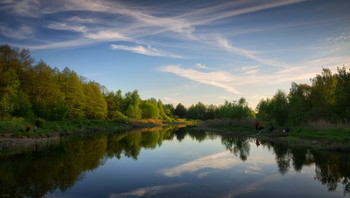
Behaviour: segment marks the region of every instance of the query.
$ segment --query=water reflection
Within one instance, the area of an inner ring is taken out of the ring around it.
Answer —
[[[35,145],[32,150],[27,148],[21,152],[17,151],[11,155],[7,153],[0,155],[0,197],[41,197],[58,189],[64,192],[73,186],[79,181],[83,180],[86,172],[95,170],[109,159],[115,158],[119,159],[128,158],[137,160],[141,153],[142,149],[154,149],[161,146],[166,141],[175,141],[181,142],[189,137],[199,143],[209,139],[213,140],[219,138],[226,151],[204,156],[160,170],[161,175],[169,178],[178,177],[190,173],[195,173],[199,179],[220,170],[227,170],[236,165],[241,161],[245,162],[259,160],[262,164],[264,159],[250,159],[250,153],[255,146],[270,151],[274,154],[276,165],[280,174],[285,176],[291,169],[299,173],[306,167],[315,166],[315,172],[314,179],[326,186],[329,191],[334,191],[341,186],[345,195],[350,195],[350,156],[346,154],[310,151],[304,149],[290,148],[280,144],[271,144],[255,139],[244,137],[236,137],[229,135],[221,135],[200,131],[193,131],[187,128],[179,128],[172,127],[166,129],[158,128],[146,129],[124,133],[102,133],[65,139],[46,146]],[[110,197],[143,196],[152,196],[154,192],[166,189],[171,190],[185,185],[182,181],[173,184],[155,185],[121,193],[112,193]],[[238,191],[233,191],[230,195],[236,195],[253,187],[276,179],[276,175],[271,175],[242,188]],[[261,174],[260,167],[250,164],[245,170],[251,174]]]

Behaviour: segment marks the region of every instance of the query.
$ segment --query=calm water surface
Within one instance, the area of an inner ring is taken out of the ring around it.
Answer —
[[[48,144],[41,144],[13,150],[7,147],[1,147],[0,164],[0,197],[46,197],[50,198],[65,197],[117,198],[126,197],[283,197],[350,197],[350,154],[343,154],[309,151],[302,149],[291,149],[281,145],[272,145],[255,138],[239,138],[232,136],[221,136],[206,132],[191,131],[187,128],[178,129],[169,128],[138,131],[133,131],[126,133],[104,133],[66,139]]]

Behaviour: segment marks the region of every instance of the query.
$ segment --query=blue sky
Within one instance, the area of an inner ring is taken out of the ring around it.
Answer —
[[[33,57],[37,60],[44,60],[48,65],[62,69],[67,66],[90,80],[96,81],[113,91],[120,89],[124,92],[138,90],[142,99],[154,97],[166,103],[176,104],[180,102],[188,106],[200,101],[206,104],[223,104],[225,100],[234,101],[244,96],[253,109],[261,98],[272,97],[279,88],[288,92],[292,82],[309,83],[311,78],[320,73],[323,66],[335,71],[337,67],[350,64],[350,0],[344,0],[231,0],[193,0],[157,0],[100,0],[1,0],[0,5],[0,44],[8,44],[14,47],[30,49]]]

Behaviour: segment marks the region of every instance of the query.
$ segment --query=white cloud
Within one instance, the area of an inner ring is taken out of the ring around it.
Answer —
[[[183,183],[174,183],[176,184],[162,185],[150,186],[142,188],[138,188],[129,192],[122,193],[116,194],[112,194],[108,197],[113,198],[118,198],[131,197],[129,196],[136,197],[148,197],[153,196],[157,194],[162,192],[163,191],[178,188],[187,184]]]
[[[321,42],[326,42],[330,44],[334,44],[334,43],[338,44],[340,42],[349,42],[350,40],[350,33],[348,32],[343,32],[339,35],[336,35],[328,37],[322,40]]]
[[[218,45],[231,52],[245,57],[256,61],[259,63],[266,65],[284,68],[288,68],[289,67],[287,64],[273,60],[265,59],[256,56],[253,51],[251,51],[240,48],[235,47],[231,45],[227,39],[221,38],[219,38],[217,39]]]
[[[84,26],[81,26],[71,25],[64,23],[51,23],[53,24],[49,24],[47,27],[51,29],[59,30],[63,30],[79,32],[86,32],[87,30],[88,29]]]
[[[230,17],[254,12],[267,9],[293,4],[301,2],[306,0],[297,0],[275,1],[254,1],[229,1],[228,3],[220,4],[216,6],[213,6],[196,10],[192,12],[185,14],[180,17],[185,18],[192,18],[196,19],[191,23],[196,25],[203,24],[207,24],[214,21]],[[226,9],[230,7],[232,9]]]
[[[85,34],[85,37],[92,39],[99,40],[119,41],[126,41],[130,40],[130,39],[120,33],[116,31],[108,30],[103,30],[105,31],[100,31],[96,33],[89,33]]]
[[[27,39],[28,37],[32,37],[35,32],[35,29],[27,25],[22,25],[17,28],[12,28],[5,25],[1,25],[0,28],[1,35],[2,34],[6,36],[6,37],[20,39]]]
[[[233,87],[228,84],[232,82],[235,80],[233,76],[230,73],[226,72],[203,72],[197,71],[193,69],[184,69],[179,66],[175,65],[169,65],[164,67],[160,68],[161,71],[166,72],[173,73],[177,75],[191,80],[199,83],[213,86],[222,88],[229,92],[236,94],[240,94],[238,93],[240,92]]]
[[[45,44],[32,46],[20,45],[13,44],[14,46],[22,48],[28,48],[34,50],[50,49],[63,48],[68,48],[82,46],[91,44],[95,43],[94,41],[85,39],[78,39],[76,40],[72,40],[60,42],[50,42]]]
[[[169,102],[177,104],[181,102],[177,100],[169,97],[162,97],[164,100]]]
[[[97,22],[97,20],[89,18],[81,18],[77,16],[73,16],[75,17],[72,17],[66,20],[80,23],[93,23]]]
[[[209,67],[204,64],[198,63],[197,62],[196,67],[197,67],[201,69],[209,69]]]
[[[239,159],[235,159],[229,151],[224,151],[226,152],[217,153],[215,154],[202,157],[181,165],[172,168],[164,169],[160,171],[163,175],[170,177],[179,176],[185,173],[190,172],[188,173],[193,173],[202,169],[208,168],[219,169],[226,169],[230,168],[236,164],[240,163]],[[202,172],[201,174],[200,172],[198,176],[202,176]],[[208,173],[207,171],[206,174]]]
[[[137,46],[129,46],[113,44],[111,45],[111,49],[118,50],[124,50],[129,51],[140,54],[152,56],[170,57],[173,58],[182,58],[182,57],[177,55],[164,53],[165,52],[161,52],[158,50],[149,46],[145,47],[139,45]]]
[[[30,17],[37,17],[39,16],[41,12],[40,11],[41,4],[40,4],[39,0],[24,0],[20,1],[12,2],[14,1],[7,2],[10,4],[6,6],[8,10],[9,10],[12,12],[16,15]]]

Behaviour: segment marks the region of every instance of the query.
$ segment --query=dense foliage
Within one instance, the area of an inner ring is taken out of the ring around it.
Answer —
[[[39,118],[47,120],[80,119],[103,119],[128,118],[146,118],[170,120],[172,116],[172,112],[171,105],[163,105],[161,101],[156,99],[142,100],[137,91],[129,92],[123,96],[120,90],[114,93],[106,91],[98,82],[88,81],[67,67],[61,71],[56,68],[52,68],[43,61],[34,64],[34,60],[31,58],[29,50],[12,49],[9,45],[4,45],[0,47],[0,118],[3,119],[15,117],[21,117],[29,119]]]
[[[285,125],[287,124],[296,126],[311,121],[322,121],[338,123],[349,122],[350,120],[350,68],[342,67],[337,69],[337,73],[333,74],[329,69],[324,68],[321,74],[311,79],[311,85],[292,83],[290,90],[288,94],[280,90],[279,89],[272,98],[262,99],[259,103],[256,108],[258,118],[268,120],[273,120],[280,125]]]
[[[137,90],[123,94],[121,90],[115,92],[109,91],[96,82],[87,80],[67,67],[62,70],[48,66],[44,61],[35,62],[31,57],[28,49],[13,49],[7,45],[1,45],[0,50],[0,119],[4,119],[16,117],[21,117],[33,120],[43,119],[48,120],[79,119],[111,119],[122,118],[171,120],[178,118],[196,119],[203,120],[219,118],[245,119],[255,117],[255,113],[248,105],[244,97],[236,101],[227,101],[222,105],[205,105],[199,102],[187,108],[180,103],[175,107],[170,104],[163,104],[161,100],[152,99],[142,100]],[[319,120],[349,122],[350,118],[350,73],[344,65],[342,68],[338,68],[338,73],[334,74],[328,69],[323,69],[322,73],[311,80],[311,85],[293,83],[288,94],[280,90],[271,98],[261,100],[256,108],[258,119],[273,120],[279,125],[299,125],[307,121]]]

